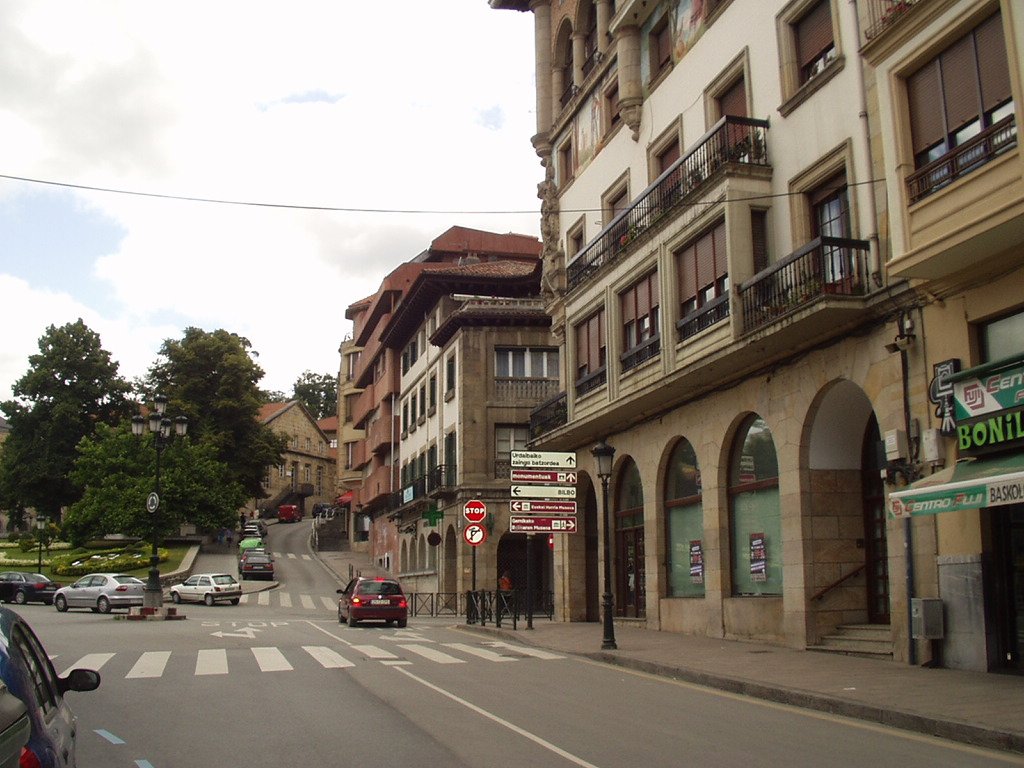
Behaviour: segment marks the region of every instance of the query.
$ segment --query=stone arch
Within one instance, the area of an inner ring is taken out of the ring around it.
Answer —
[[[446,530],[443,541],[443,565],[440,588],[444,592],[458,592],[457,569],[457,556],[458,552],[457,543],[457,534],[453,525],[449,525]]]

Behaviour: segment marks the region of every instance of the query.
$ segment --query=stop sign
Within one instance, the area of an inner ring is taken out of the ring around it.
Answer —
[[[480,523],[486,518],[487,512],[486,506],[482,501],[476,500],[470,500],[464,506],[464,516],[466,520],[472,523]]]

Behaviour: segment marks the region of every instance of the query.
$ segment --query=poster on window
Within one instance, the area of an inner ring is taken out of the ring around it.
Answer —
[[[690,579],[693,584],[704,584],[704,566],[701,540],[691,540],[689,543],[690,567]]]
[[[750,534],[750,573],[753,581],[763,582],[767,580],[767,555],[765,534],[761,532]]]

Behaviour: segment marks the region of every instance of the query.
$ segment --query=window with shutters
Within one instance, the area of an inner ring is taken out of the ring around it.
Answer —
[[[768,226],[767,222],[768,214],[766,210],[760,210],[752,209],[751,214],[751,227],[753,268],[755,275],[767,267],[769,262],[768,245]]]
[[[681,323],[685,323],[694,315],[712,312],[714,308],[724,305],[726,313],[714,312],[711,317],[716,321],[727,316],[728,290],[729,286],[725,224],[723,220],[674,253],[675,255],[679,287]],[[696,328],[702,330],[707,324]],[[684,329],[683,336],[688,335]]]
[[[575,156],[573,150],[573,143],[571,138],[565,140],[559,148],[557,154],[558,159],[559,185],[564,186],[570,182],[574,177],[576,167],[575,164]]]
[[[797,22],[794,29],[796,42],[797,63],[799,70],[799,82],[803,84],[820,74],[835,57],[836,53],[832,23],[830,0],[819,0]]]
[[[781,58],[782,94],[785,102],[778,108],[784,117],[819,90],[843,69],[843,59],[837,25],[837,9],[843,0],[794,0],[777,16],[777,28]]]
[[[808,193],[811,215],[812,237],[846,239],[852,238],[850,218],[848,189],[845,171],[830,178],[822,184]],[[853,266],[851,262],[851,251],[847,246],[826,241],[822,242],[821,251],[820,278],[824,280],[827,289],[831,292],[846,293],[841,289],[841,284],[853,278]]]
[[[681,157],[682,137],[681,116],[671,122],[669,126],[649,145],[647,153],[648,157],[649,180],[654,181],[673,165]]]
[[[576,345],[576,394],[582,395],[604,384],[606,380],[606,354],[604,309],[602,309],[592,315],[575,327]]]
[[[623,372],[637,365],[658,355],[660,351],[658,274],[656,270],[640,280],[619,295],[623,334],[623,352],[621,359]]]
[[[912,73],[906,80],[911,135],[915,166],[925,171],[910,178],[910,198],[914,201],[974,169],[1004,150],[1016,144],[1014,113],[1006,46],[1002,26],[1001,14],[997,12]]]
[[[604,93],[604,130],[605,134],[609,134],[622,123],[619,101],[619,90],[617,77],[614,77]]]
[[[652,83],[671,68],[673,41],[668,15],[666,14],[653,26],[648,37],[650,72],[650,79]]]

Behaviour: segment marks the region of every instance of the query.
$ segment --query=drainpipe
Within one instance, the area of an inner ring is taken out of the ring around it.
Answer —
[[[907,596],[908,665],[916,666],[917,660],[916,647],[912,632],[912,597],[915,591],[915,575],[913,557],[912,518],[907,516],[904,521],[905,573]],[[900,350],[904,420],[905,433],[909,438],[911,421],[908,382],[908,352],[905,348]]]
[[[880,241],[878,229],[878,214],[874,185],[866,185],[868,214],[870,219],[871,229],[868,237],[869,243],[869,252],[868,277],[874,279],[876,288],[881,286],[881,264]],[[858,65],[855,69],[859,96],[859,117],[863,133],[867,157],[865,174],[857,174],[858,179],[862,181],[873,178],[873,151],[870,130],[866,91],[864,79],[864,62],[858,55]],[[861,36],[858,8],[855,0],[849,0],[849,5],[852,11],[854,35],[859,46]]]

